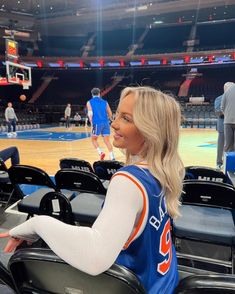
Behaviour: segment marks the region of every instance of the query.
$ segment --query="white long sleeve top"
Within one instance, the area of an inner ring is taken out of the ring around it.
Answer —
[[[137,226],[143,207],[143,200],[141,192],[134,182],[120,174],[117,173],[111,181],[108,189],[104,206],[100,214],[91,228],[74,226],[63,223],[49,216],[37,216],[30,219],[24,223],[14,228],[9,232],[11,236],[25,239],[31,241],[35,241],[40,237],[44,240],[55,253],[67,263],[80,270],[92,275],[97,275],[108,269],[114,262],[128,239]],[[144,229],[147,218],[146,214],[135,239],[141,234]]]

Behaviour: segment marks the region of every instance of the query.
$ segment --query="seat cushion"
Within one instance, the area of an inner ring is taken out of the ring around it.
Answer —
[[[103,206],[104,198],[105,200],[105,195],[101,194],[85,193],[81,193],[71,201],[72,210],[74,218],[74,220],[81,223],[85,223],[88,225],[92,225],[101,211]]]
[[[208,207],[188,205],[182,205],[180,208],[181,217],[177,218],[173,223],[174,229],[174,234],[178,237],[193,239],[215,243],[229,245],[235,244],[235,230],[234,223],[231,211],[225,209]]]

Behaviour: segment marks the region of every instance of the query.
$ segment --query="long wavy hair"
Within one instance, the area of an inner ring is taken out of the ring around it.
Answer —
[[[160,183],[165,195],[169,215],[174,218],[179,215],[179,200],[182,190],[182,182],[184,175],[184,166],[178,153],[179,134],[181,119],[181,112],[180,107],[174,98],[150,87],[128,87],[122,90],[120,100],[132,93],[136,99],[133,112],[133,120],[135,125],[142,135],[145,141],[142,149],[138,155],[142,158],[147,161],[148,166],[151,173]],[[126,163],[129,164],[132,162],[132,156],[126,151]]]

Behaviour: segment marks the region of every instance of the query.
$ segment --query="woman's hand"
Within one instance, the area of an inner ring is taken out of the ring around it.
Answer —
[[[9,239],[7,244],[4,249],[5,254],[6,253],[9,253],[14,252],[17,247],[24,241],[23,239],[19,239],[11,237],[9,234],[9,232],[4,232],[6,233],[0,233],[0,238],[6,238],[10,237],[10,239]]]

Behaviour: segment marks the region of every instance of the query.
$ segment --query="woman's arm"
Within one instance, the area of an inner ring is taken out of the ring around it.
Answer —
[[[48,216],[37,216],[18,226],[10,231],[10,235],[14,237],[31,241],[39,235],[58,256],[71,265],[89,274],[96,275],[108,269],[113,264],[132,232],[138,217],[142,210],[143,200],[139,189],[129,180],[121,176],[115,176],[110,183],[103,209],[95,222],[91,228],[87,227],[80,227],[68,225]]]

